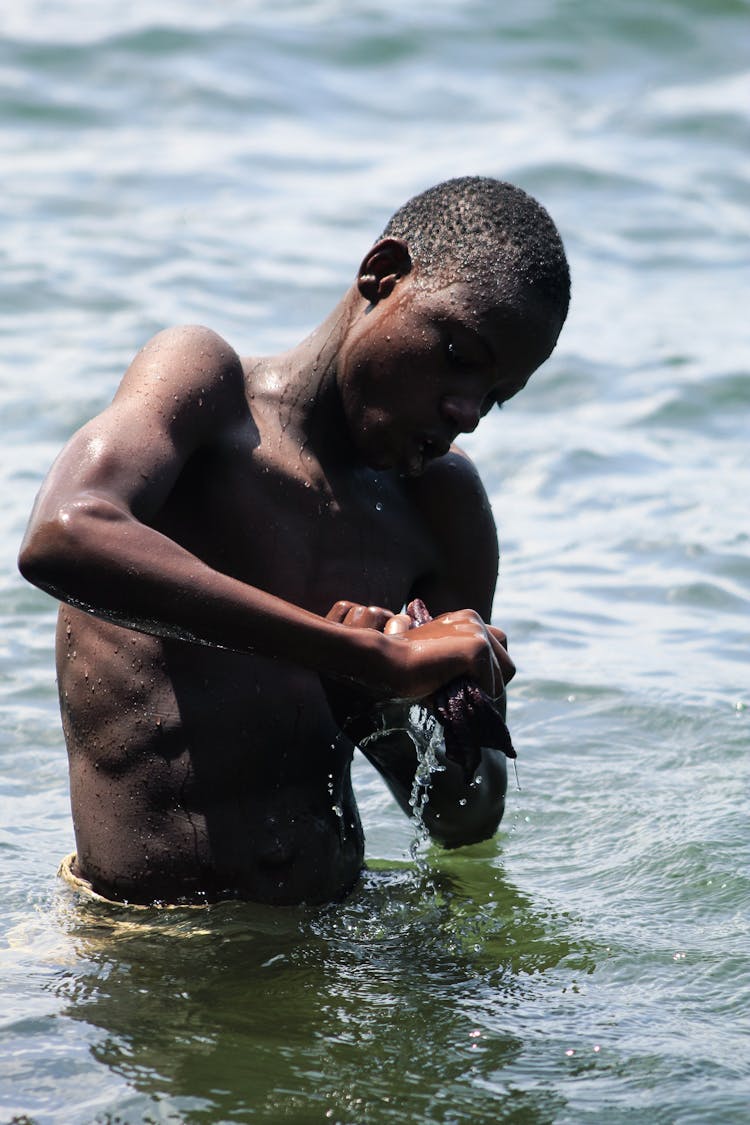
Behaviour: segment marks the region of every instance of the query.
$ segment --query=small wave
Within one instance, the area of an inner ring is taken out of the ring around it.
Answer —
[[[746,412],[750,403],[749,377],[746,372],[730,372],[715,376],[707,375],[699,381],[682,383],[678,388],[669,392],[665,399],[655,405],[647,415],[638,419],[638,426],[668,427],[689,430],[697,427],[702,434],[715,433],[726,423],[735,429],[738,410]]]

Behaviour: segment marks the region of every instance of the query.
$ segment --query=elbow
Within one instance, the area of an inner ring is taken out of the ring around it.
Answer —
[[[30,583],[58,597],[62,597],[81,568],[81,560],[85,558],[91,546],[92,524],[91,517],[96,515],[95,509],[103,503],[97,498],[87,497],[63,505],[51,514],[34,514],[19,551],[18,566],[21,575]]]
[[[483,810],[483,814],[463,817],[432,819],[427,825],[431,838],[438,844],[448,850],[479,843],[491,839],[497,831],[503,816],[506,802],[502,797],[491,809]]]
[[[497,831],[504,815],[507,789],[507,771],[505,758],[499,751],[489,748],[482,748],[481,763],[477,772],[482,778],[469,786],[454,789],[450,796],[444,795],[437,808],[431,809],[429,800],[425,810],[425,822],[431,837],[435,842],[448,849],[480,843],[493,837]]]
[[[22,576],[30,583],[44,590],[53,591],[59,582],[64,569],[64,560],[70,553],[70,549],[66,542],[68,531],[66,513],[62,510],[52,518],[41,521],[33,521],[26,533],[19,552],[18,561],[18,568]]]

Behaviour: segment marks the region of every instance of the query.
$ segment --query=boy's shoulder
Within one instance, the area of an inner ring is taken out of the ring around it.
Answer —
[[[234,348],[217,332],[201,325],[179,325],[159,331],[137,352],[126,375],[166,379],[172,372],[186,379],[234,374],[242,374],[242,361]]]
[[[193,415],[202,428],[212,415],[215,422],[225,416],[234,416],[246,409],[244,364],[235,349],[218,333],[200,325],[182,325],[162,330],[155,335],[137,352],[124,375],[113,402],[115,414],[123,410],[134,412],[144,419],[157,413],[179,424]]]
[[[486,491],[476,466],[467,454],[454,444],[447,454],[430,462],[420,476],[409,480],[409,491],[426,519],[431,522],[444,520],[448,515],[459,520],[465,513],[473,523],[477,518],[492,519],[491,509]]]
[[[438,553],[440,574],[441,602],[444,588],[446,600],[456,601],[456,605],[445,605],[444,609],[457,608],[458,604],[471,606],[488,615],[497,575],[499,557],[496,526],[490,501],[478,471],[471,458],[455,445],[447,454],[431,462],[421,476],[408,482],[410,497],[426,526]],[[443,612],[442,605],[436,605],[436,611]]]

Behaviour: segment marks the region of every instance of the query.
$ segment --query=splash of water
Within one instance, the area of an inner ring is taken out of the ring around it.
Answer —
[[[446,768],[441,759],[444,755],[444,739],[442,726],[432,713],[420,704],[412,704],[407,710],[405,706],[399,722],[394,723],[392,711],[387,716],[383,711],[379,715],[379,727],[359,742],[362,747],[394,733],[407,733],[414,747],[416,756],[416,765],[409,800],[412,815],[413,835],[409,850],[410,857],[422,871],[425,866],[422,854],[423,848],[429,841],[429,832],[425,823],[424,814],[428,803],[433,774]]]
[[[416,863],[420,864],[420,848],[429,842],[429,833],[424,818],[424,811],[428,803],[433,773],[446,769],[438,757],[439,752],[444,753],[444,739],[442,726],[428,710],[420,705],[415,705],[410,708],[409,716],[410,724],[408,731],[414,745],[417,761],[409,802],[412,809],[414,833],[410,847],[410,856]]]

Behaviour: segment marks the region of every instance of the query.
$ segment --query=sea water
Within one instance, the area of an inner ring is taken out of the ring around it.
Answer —
[[[160,1122],[524,1123],[746,1123],[750,1098],[750,847],[748,840],[750,673],[750,392],[748,388],[750,9],[746,0],[532,0],[528,3],[295,0],[107,4],[93,0],[23,0],[0,14],[2,206],[0,210],[0,551],[0,1119],[71,1125]],[[492,620],[507,631],[518,673],[510,688],[508,718],[523,780],[493,841],[453,851],[422,847],[412,859],[413,828],[361,754],[353,773],[367,838],[367,873],[345,903],[318,911],[231,905],[134,914],[79,900],[54,874],[73,843],[53,669],[54,603],[18,578],[14,558],[37,487],[65,439],[109,401],[130,358],[152,333],[171,323],[205,322],[248,355],[293,345],[331,309],[395,206],[430,183],[466,172],[502,175],[539,196],[559,223],[571,260],[574,303],[555,355],[523,392],[464,442],[484,478],[500,530],[502,571]]]

